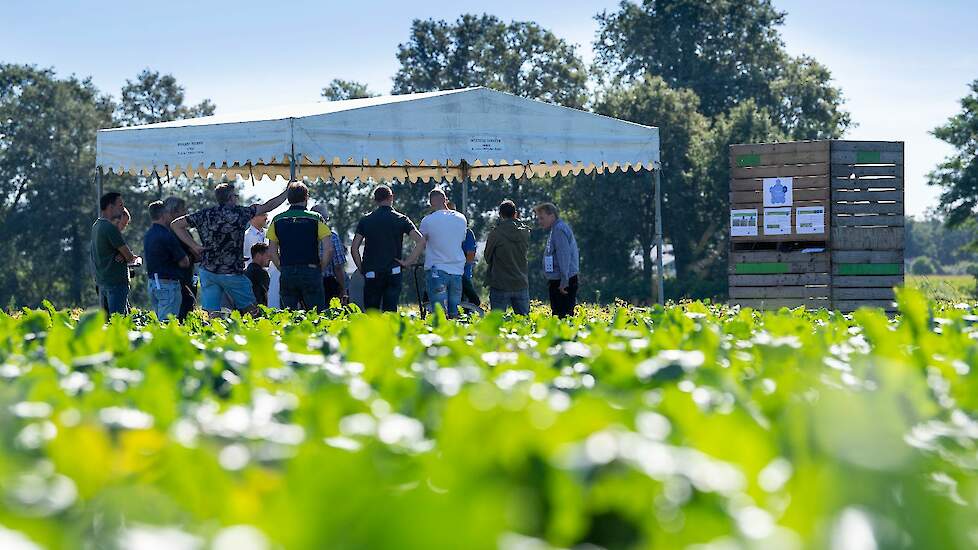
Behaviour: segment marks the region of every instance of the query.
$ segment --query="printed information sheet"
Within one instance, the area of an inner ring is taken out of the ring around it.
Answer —
[[[731,231],[731,236],[758,236],[758,209],[736,209],[731,211],[730,217]]]
[[[789,177],[782,177],[778,178],[763,178],[763,207],[777,207],[792,206],[793,196],[793,178]]]
[[[787,235],[791,233],[791,208],[765,208],[763,221],[764,227],[764,235]]]
[[[825,206],[812,206],[810,207],[800,207],[796,208],[796,233],[801,234],[825,234]]]

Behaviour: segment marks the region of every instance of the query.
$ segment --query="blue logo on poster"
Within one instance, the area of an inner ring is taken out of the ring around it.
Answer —
[[[783,185],[779,178],[769,189],[771,196],[771,204],[786,204],[786,193],[788,189],[785,185]]]

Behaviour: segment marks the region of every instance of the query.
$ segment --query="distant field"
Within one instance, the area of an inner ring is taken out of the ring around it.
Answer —
[[[907,286],[918,288],[929,298],[936,300],[949,300],[954,301],[971,300],[975,298],[976,281],[972,275],[907,275],[906,280]]]

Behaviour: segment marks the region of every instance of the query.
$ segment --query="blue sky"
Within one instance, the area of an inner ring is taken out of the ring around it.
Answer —
[[[4,32],[0,34],[0,61],[54,66],[60,73],[92,77],[98,87],[116,96],[123,83],[146,67],[174,74],[187,89],[188,100],[212,99],[222,113],[274,104],[317,100],[321,88],[335,77],[367,82],[374,91],[388,92],[397,67],[396,46],[407,39],[413,18],[455,19],[459,14],[490,12],[505,20],[533,20],[576,45],[587,62],[592,58],[591,44],[598,26],[592,16],[619,3],[611,0],[558,0],[474,2],[469,0],[324,2],[188,1],[149,2],[115,1],[72,2],[38,0],[4,3]],[[790,53],[811,55],[830,68],[847,99],[847,107],[858,125],[845,137],[873,140],[902,140],[906,142],[907,212],[918,215],[936,204],[937,190],[925,185],[925,176],[950,150],[927,132],[957,112],[968,83],[978,78],[978,7],[975,0],[899,1],[775,0],[775,6],[789,13],[782,34]]]

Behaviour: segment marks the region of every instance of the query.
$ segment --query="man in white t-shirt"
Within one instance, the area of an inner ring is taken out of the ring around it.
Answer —
[[[448,209],[446,195],[442,190],[436,188],[429,193],[429,203],[434,212],[423,218],[419,230],[426,240],[424,251],[427,288],[430,307],[433,312],[436,304],[441,304],[449,318],[457,316],[462,293],[462,277],[466,260],[461,244],[466,238],[467,220],[461,213]],[[414,263],[406,260],[405,264]]]

